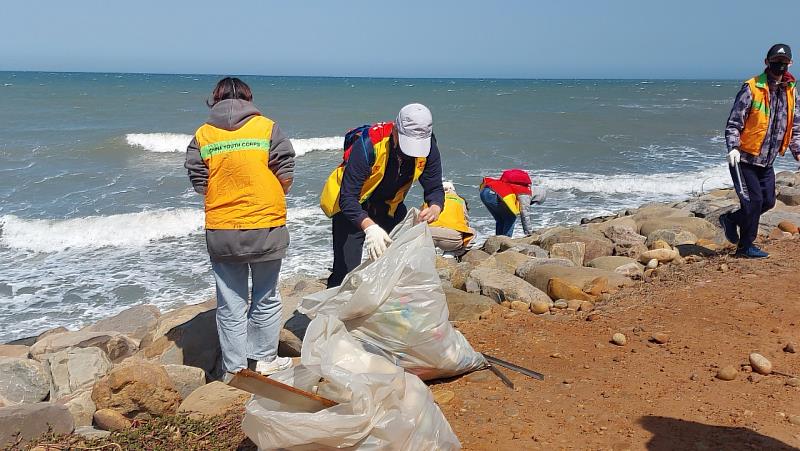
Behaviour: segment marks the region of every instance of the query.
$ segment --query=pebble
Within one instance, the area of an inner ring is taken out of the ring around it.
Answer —
[[[515,417],[519,416],[520,412],[518,408],[514,407],[510,407],[504,410],[504,414],[508,417]]]
[[[783,347],[783,351],[789,353],[796,353],[797,345],[793,342],[789,342]]]
[[[550,306],[549,302],[538,300],[531,303],[530,308],[531,312],[538,314],[543,314],[549,312]]]
[[[792,377],[794,378],[790,378],[786,381],[786,385],[788,386],[795,387],[800,387],[800,378]]]
[[[554,307],[558,309],[564,309],[568,307],[568,302],[562,299],[560,299],[554,302]]]
[[[625,335],[619,332],[612,335],[611,342],[619,346],[623,346],[627,343],[627,339]]]
[[[693,374],[688,378],[693,381],[697,381],[699,378],[700,377],[696,374]]]
[[[669,337],[666,333],[660,332],[655,332],[657,333],[653,333],[651,337],[651,341],[652,341],[659,344],[663,344],[668,342],[669,341]]]
[[[719,268],[720,271],[724,273],[727,272],[728,272],[729,268],[727,264],[723,263],[722,263]]]
[[[528,303],[521,301],[512,301],[511,304],[511,309],[518,311],[522,311],[527,312],[530,308]]]
[[[434,400],[437,404],[442,405],[447,404],[453,400],[455,396],[454,392],[449,390],[440,390],[433,393]]]
[[[747,380],[752,383],[756,383],[760,382],[763,377],[763,376],[760,375],[756,373],[750,373],[752,374],[748,375]]]
[[[589,312],[593,310],[594,306],[592,302],[588,301],[582,301],[579,307],[579,311],[584,312]]]
[[[800,415],[789,415],[788,418],[789,423],[800,426]]]
[[[646,268],[649,269],[654,269],[658,267],[658,260],[654,258],[647,263]]]
[[[562,358],[562,355],[560,353],[556,352],[557,353],[553,353],[549,356],[552,358],[557,358],[555,359]]]
[[[757,353],[751,353],[749,356],[749,360],[753,370],[760,374],[765,375],[771,374],[772,370],[772,363],[765,357]]]
[[[728,365],[718,370],[716,377],[721,380],[730,381],[736,379],[738,372],[734,366]]]

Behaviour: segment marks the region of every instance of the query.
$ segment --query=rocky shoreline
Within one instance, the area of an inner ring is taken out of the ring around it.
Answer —
[[[54,433],[75,433],[94,438],[132,426],[132,421],[181,413],[194,417],[218,415],[245,402],[249,394],[215,381],[220,375],[219,361],[220,353],[216,333],[214,300],[162,313],[152,305],[139,305],[74,332],[60,327],[33,337],[0,345],[0,448],[36,438],[51,428]],[[647,205],[608,216],[583,221],[580,225],[548,228],[524,238],[490,237],[480,249],[473,249],[460,260],[438,258],[437,263],[453,321],[476,321],[486,317],[498,303],[510,309],[550,318],[572,314],[591,321],[594,310],[622,286],[647,283],[666,265],[679,265],[730,250],[718,226],[718,216],[739,206],[733,190],[715,190],[680,202]],[[760,233],[770,239],[797,239],[800,220],[800,173],[782,172],[777,175],[779,205],[762,217]],[[280,355],[298,356],[307,319],[293,310],[303,296],[325,288],[321,280],[296,278],[282,282],[285,327],[281,334]]]

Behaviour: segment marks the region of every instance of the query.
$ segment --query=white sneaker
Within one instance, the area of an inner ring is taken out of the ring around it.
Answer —
[[[272,361],[268,362],[262,361],[257,361],[255,371],[263,375],[268,376],[278,372],[292,367],[293,363],[292,359],[288,357],[277,357]]]

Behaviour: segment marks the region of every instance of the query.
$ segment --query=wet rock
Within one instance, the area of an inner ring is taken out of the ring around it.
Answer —
[[[612,343],[619,346],[623,346],[627,343],[627,339],[625,335],[623,334],[618,332],[613,334],[611,340]]]
[[[664,344],[668,342],[669,341],[669,337],[666,333],[662,332],[655,332],[657,333],[653,333],[651,337],[651,341],[652,341],[659,344]]]
[[[18,433],[22,443],[38,438],[49,430],[56,434],[67,434],[72,432],[74,428],[73,419],[68,409],[63,405],[51,403],[36,403],[34,404],[22,404],[0,408],[0,447],[5,447],[15,442]]]
[[[113,432],[128,429],[132,426],[132,421],[117,411],[112,409],[99,409],[94,414],[94,421],[98,428],[103,430]]]
[[[750,364],[754,371],[758,373],[763,375],[767,375],[771,374],[772,370],[772,363],[765,357],[757,353],[750,353],[749,358]]]
[[[161,314],[159,308],[150,304],[144,304],[132,307],[123,311],[116,315],[99,321],[81,330],[95,332],[107,332],[109,331],[121,333],[137,341],[137,345],[142,338],[155,327]]]
[[[110,360],[116,363],[134,354],[138,347],[136,341],[118,332],[112,331],[102,331],[98,332],[85,330],[71,331],[50,335],[34,344],[30,349],[30,356],[38,360],[46,359],[46,354],[55,353],[68,348],[79,348],[96,347],[104,351]]]
[[[34,403],[46,399],[50,391],[50,377],[44,365],[37,361],[24,358],[6,357],[0,359],[0,397],[12,403]]]
[[[47,360],[52,381],[52,399],[57,399],[67,396],[80,389],[93,384],[111,370],[112,363],[103,350],[94,347],[86,348],[69,348],[50,355]]]
[[[497,304],[494,300],[486,296],[467,292],[452,288],[443,288],[448,306],[450,321],[466,321],[479,319],[480,315],[487,311]]]
[[[513,303],[513,301],[521,301],[529,304],[536,300],[545,300],[549,299],[546,293],[522,279],[495,269],[487,268],[477,268],[470,273],[469,280],[474,281],[480,290],[480,294],[487,296],[497,302],[508,301]]]
[[[582,242],[575,242],[563,243],[559,242],[552,245],[550,249],[550,258],[564,258],[573,262],[577,266],[583,266],[586,249],[586,244]]]
[[[726,381],[731,381],[737,378],[738,372],[734,366],[729,365],[719,369],[717,372],[716,377],[721,380]]]
[[[243,405],[250,397],[249,393],[238,389],[218,381],[216,381],[199,388],[190,394],[180,405],[178,412],[188,413],[190,418],[197,419],[208,416],[221,415],[231,408]]]
[[[206,383],[206,374],[202,369],[194,367],[182,365],[165,365],[164,368],[178,393],[184,399],[195,390]]]
[[[109,374],[97,382],[93,388],[92,397],[98,409],[111,408],[131,418],[147,418],[175,413],[181,398],[164,367],[143,361],[129,361],[130,363],[114,368]]]

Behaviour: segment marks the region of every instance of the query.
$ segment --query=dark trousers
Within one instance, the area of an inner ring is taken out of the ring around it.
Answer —
[[[517,218],[515,214],[509,210],[508,206],[503,201],[492,189],[486,187],[480,191],[480,198],[496,222],[496,235],[504,235],[510,237],[512,236],[515,223]]]
[[[729,167],[736,192],[740,201],[740,208],[729,216],[739,228],[740,235],[739,248],[744,249],[752,245],[756,238],[761,214],[773,208],[776,201],[775,174],[772,167],[762,167],[740,162],[739,166],[741,174],[741,186],[735,167]]]
[[[332,272],[327,281],[327,288],[339,286],[346,275],[361,263],[365,236],[364,231],[350,221],[341,213],[337,213],[332,218],[333,256],[334,258]],[[393,217],[386,215],[378,215],[370,214],[370,218],[388,233],[405,217],[406,207],[402,203]]]

